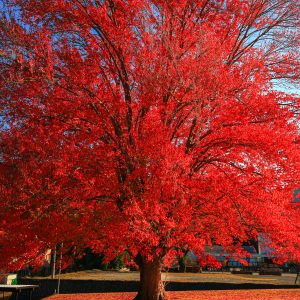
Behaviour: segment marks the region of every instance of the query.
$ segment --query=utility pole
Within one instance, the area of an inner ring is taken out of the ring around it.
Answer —
[[[54,250],[54,251],[51,258],[51,278],[53,279],[55,278],[56,268],[56,244]]]
[[[60,281],[61,269],[62,261],[62,257],[63,243],[61,243],[60,250],[60,257],[59,268],[58,279],[57,294],[59,294],[60,290]]]

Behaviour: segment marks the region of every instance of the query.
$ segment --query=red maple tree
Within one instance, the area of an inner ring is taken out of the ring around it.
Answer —
[[[204,245],[220,244],[227,253],[239,253],[241,244],[262,234],[270,241],[278,259],[299,258],[299,220],[296,216],[298,207],[290,204],[293,189],[299,186],[299,156],[298,97],[287,88],[277,89],[280,81],[290,85],[299,83],[299,4],[297,0],[230,0],[226,1],[198,0],[78,0],[72,1],[6,0],[2,10],[0,39],[1,97],[0,178],[1,264],[16,267],[43,258],[44,251],[63,241],[66,248],[76,245],[76,251],[89,247],[111,259],[126,249],[140,268],[140,288],[136,299],[163,299],[165,295],[160,276],[163,263],[191,248],[198,255],[200,264],[205,262]]]

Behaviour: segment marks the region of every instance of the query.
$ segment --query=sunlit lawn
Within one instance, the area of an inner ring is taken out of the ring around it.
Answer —
[[[281,299],[298,300],[300,299],[300,289],[266,289],[262,290],[228,290],[206,291],[184,291],[168,292],[167,294],[170,300],[192,300],[197,299],[206,300],[210,299],[231,300],[263,300],[277,300]],[[64,300],[68,299],[77,300],[129,300],[133,299],[136,293],[98,293],[96,294],[66,294],[56,295],[46,298],[48,300]]]

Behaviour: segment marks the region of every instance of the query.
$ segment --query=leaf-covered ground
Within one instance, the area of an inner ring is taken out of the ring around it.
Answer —
[[[300,299],[300,289],[270,289],[266,290],[229,290],[207,291],[185,291],[167,292],[169,300],[193,300],[197,299],[206,300],[239,300],[243,299],[248,300],[283,300],[287,299],[292,300],[296,300]],[[68,299],[77,300],[130,300],[134,298],[135,293],[98,293],[96,294],[66,294],[56,295],[46,298],[48,300],[64,300]]]

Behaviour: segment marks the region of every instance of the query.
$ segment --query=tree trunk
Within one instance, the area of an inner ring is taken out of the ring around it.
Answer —
[[[138,293],[134,300],[165,300],[167,299],[162,281],[161,280],[161,269],[162,265],[160,259],[154,259],[153,261],[147,262],[144,258],[140,258],[138,263],[140,268],[140,284]]]

